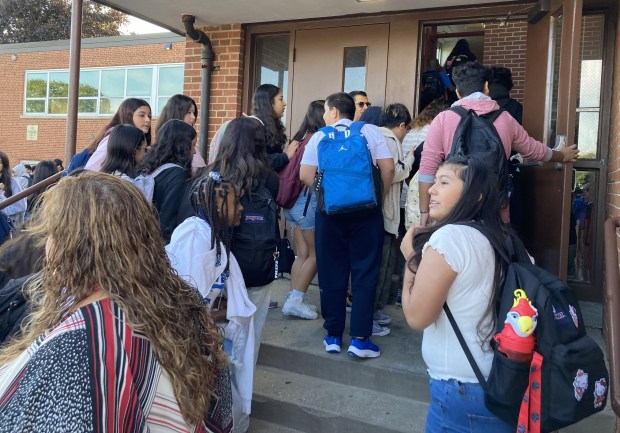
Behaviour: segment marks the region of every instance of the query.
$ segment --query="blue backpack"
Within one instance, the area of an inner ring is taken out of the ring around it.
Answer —
[[[365,137],[360,133],[365,122],[353,122],[350,126],[336,125],[344,130],[338,130],[330,126],[325,127],[320,130],[325,136],[318,144],[317,148],[318,162],[318,172],[314,188],[317,195],[317,205],[320,210],[329,215],[348,213],[377,208],[381,206],[382,184],[378,168],[374,164]]]

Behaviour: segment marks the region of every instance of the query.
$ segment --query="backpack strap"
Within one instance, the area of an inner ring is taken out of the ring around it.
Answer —
[[[480,384],[486,393],[487,387],[487,383],[466,342],[447,304],[448,303],[444,303],[443,308],[453,329],[466,356]]]
[[[450,108],[450,112],[451,111],[457,114],[462,118],[466,116],[471,110],[465,109],[464,107],[460,106],[454,106]]]
[[[499,109],[479,116],[489,120],[494,127],[494,123],[499,116],[505,111],[503,108],[499,108]]]
[[[350,130],[356,132],[357,134],[361,134],[361,131],[362,127],[367,123],[362,121],[357,121],[350,124],[349,127]]]

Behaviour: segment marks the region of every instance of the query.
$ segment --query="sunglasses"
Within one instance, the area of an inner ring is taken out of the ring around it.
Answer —
[[[357,103],[357,105],[359,108],[363,108],[364,106],[369,107],[371,106],[371,103],[369,102],[365,102],[361,101]]]

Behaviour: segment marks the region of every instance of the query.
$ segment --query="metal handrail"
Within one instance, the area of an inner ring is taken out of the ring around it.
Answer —
[[[620,365],[620,341],[617,340],[620,338],[620,279],[618,255],[618,243],[617,230],[620,226],[620,218],[613,217],[606,220],[604,227],[604,238],[606,279],[605,290],[605,323],[606,329],[605,336],[608,353],[611,383],[610,390],[610,398],[612,408],[617,417],[620,417]]]
[[[41,181],[4,200],[0,204],[0,210],[1,210],[20,200],[29,196],[35,192],[41,190],[58,181],[63,175],[64,171],[61,171],[48,178]]]

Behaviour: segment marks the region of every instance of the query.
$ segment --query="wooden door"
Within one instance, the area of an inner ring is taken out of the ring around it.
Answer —
[[[305,30],[296,31],[294,35],[294,57],[292,81],[292,93],[289,103],[290,119],[287,126],[291,136],[297,131],[306,112],[309,103],[314,100],[324,99],[331,93],[353,90],[364,90],[368,95],[369,101],[374,105],[382,106],[385,101],[389,24],[379,24]],[[354,72],[355,83],[360,83],[363,76],[363,88],[346,89],[347,79],[351,79],[350,71]],[[352,67],[346,69],[347,61]]]

